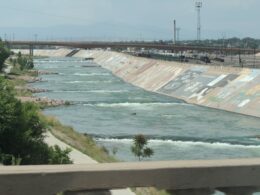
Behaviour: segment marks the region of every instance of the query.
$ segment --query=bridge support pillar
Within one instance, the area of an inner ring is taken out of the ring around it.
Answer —
[[[29,54],[32,58],[34,54],[34,46],[33,45],[29,45]]]

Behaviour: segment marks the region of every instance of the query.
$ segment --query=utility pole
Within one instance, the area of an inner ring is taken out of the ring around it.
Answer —
[[[202,2],[196,2],[195,5],[197,12],[197,41],[200,42],[201,38],[201,22],[200,11],[202,7]]]
[[[177,31],[176,24],[176,20],[173,21],[174,31],[174,35],[173,44],[176,44],[176,35],[177,37],[176,33]]]

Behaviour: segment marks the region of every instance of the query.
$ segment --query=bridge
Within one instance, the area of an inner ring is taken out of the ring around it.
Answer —
[[[196,46],[188,45],[180,45],[168,44],[144,42],[89,42],[76,42],[56,41],[10,41],[5,43],[16,46],[18,45],[23,46],[29,46],[31,55],[33,54],[33,50],[34,46],[59,46],[75,48],[88,49],[100,48],[123,49],[129,48],[144,49],[154,49],[163,50],[176,51],[174,52],[181,51],[189,51],[210,52],[208,53],[216,52],[229,53],[229,54],[233,53],[240,54],[252,54],[259,53],[260,49],[239,48],[235,48],[213,47]]]
[[[260,180],[260,159],[240,159],[236,160],[213,160],[181,161],[151,162],[125,163],[96,164],[76,165],[21,166],[9,166],[11,167],[0,166],[0,194],[13,195],[18,195],[22,194],[31,195],[37,194],[38,195],[56,194],[63,191],[65,195],[87,194],[91,192],[90,194],[102,194],[101,191],[112,189],[131,187],[155,187],[159,189],[165,189],[176,195],[209,195],[216,190],[224,192],[227,195],[250,195],[254,192],[259,192]]]

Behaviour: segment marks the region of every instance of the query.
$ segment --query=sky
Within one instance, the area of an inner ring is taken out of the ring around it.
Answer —
[[[180,29],[180,40],[188,40],[196,39],[197,15],[195,7],[196,0],[22,0],[9,0],[1,2],[0,23],[0,37],[5,38],[18,40],[25,39],[35,39],[35,34],[37,34],[37,39],[48,40],[60,39],[67,40],[159,40],[172,39],[173,35],[173,19],[176,19],[177,25]],[[247,37],[260,38],[260,14],[259,10],[260,6],[260,0],[200,0],[203,4],[201,11],[201,23],[202,27],[201,36],[202,39],[214,39],[235,37]]]

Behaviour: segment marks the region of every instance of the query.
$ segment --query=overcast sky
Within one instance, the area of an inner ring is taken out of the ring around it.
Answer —
[[[5,32],[10,39],[14,35],[15,39],[32,38],[34,34],[38,34],[38,39],[59,38],[106,39],[171,39],[173,30],[173,19],[177,19],[177,25],[181,28],[180,35],[181,39],[196,39],[196,19],[195,0],[22,0],[9,0],[1,2],[0,23],[0,36],[4,37]],[[203,39],[207,38],[238,37],[249,37],[260,38],[260,0],[202,0],[203,4],[201,12],[202,34]]]

